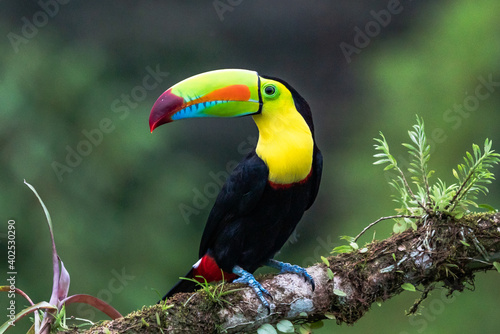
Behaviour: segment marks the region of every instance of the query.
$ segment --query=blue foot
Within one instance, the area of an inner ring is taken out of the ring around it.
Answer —
[[[273,299],[271,295],[255,278],[252,274],[246,271],[239,266],[235,266],[232,271],[232,272],[237,275],[241,277],[233,281],[233,283],[241,283],[249,285],[254,291],[257,295],[262,304],[266,307],[270,314],[270,305],[264,297],[265,294],[269,299]]]
[[[315,284],[313,279],[307,271],[303,268],[297,265],[291,265],[291,264],[278,261],[274,260],[275,259],[271,259],[265,264],[268,266],[280,270],[280,273],[294,273],[299,275],[303,277],[306,281],[310,283],[312,287],[313,292],[315,288]]]

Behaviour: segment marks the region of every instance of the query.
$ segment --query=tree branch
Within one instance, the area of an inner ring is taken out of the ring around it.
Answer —
[[[261,305],[251,289],[247,288],[224,296],[224,301],[215,302],[204,292],[177,295],[167,301],[169,308],[158,305],[147,307],[114,321],[108,321],[93,327],[87,332],[98,333],[138,332],[159,333],[231,333],[256,331],[263,323],[275,324],[285,318],[295,323],[312,322],[334,316],[337,322],[353,324],[367,312],[373,302],[382,302],[404,291],[401,287],[403,283],[410,283],[416,287],[423,286],[421,298],[409,311],[416,312],[420,303],[437,284],[442,284],[451,293],[456,290],[462,291],[468,284],[473,284],[474,272],[494,269],[492,263],[500,260],[500,213],[495,214],[469,215],[457,221],[447,216],[431,217],[419,222],[417,231],[408,230],[382,241],[376,241],[367,245],[365,250],[342,254],[328,258],[334,278],[329,280],[326,264],[320,263],[307,268],[316,283],[316,288],[313,293],[309,284],[295,274],[267,275],[258,279],[273,297],[273,306],[270,315]],[[242,285],[226,284],[225,290],[245,287]],[[67,332],[77,333],[76,329]]]

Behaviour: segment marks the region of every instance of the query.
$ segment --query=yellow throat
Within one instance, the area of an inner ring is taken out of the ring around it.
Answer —
[[[309,175],[312,166],[314,143],[311,131],[307,124],[296,108],[291,94],[285,86],[273,80],[273,84],[278,85],[280,89],[280,94],[279,98],[272,100],[264,101],[262,112],[253,116],[253,118],[259,130],[259,138],[256,149],[257,155],[265,162],[269,169],[269,175],[268,180],[277,184],[290,184],[304,180]]]

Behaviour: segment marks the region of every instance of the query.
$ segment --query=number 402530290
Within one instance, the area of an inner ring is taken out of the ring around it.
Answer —
[[[8,231],[7,235],[8,241],[7,240],[8,248],[8,265],[9,271],[15,271],[15,266],[16,254],[15,249],[16,245],[15,240],[15,221],[13,220],[9,220],[8,223]]]

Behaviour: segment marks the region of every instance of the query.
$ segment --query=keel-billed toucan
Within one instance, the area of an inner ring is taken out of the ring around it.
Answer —
[[[263,304],[269,309],[269,304],[263,295],[272,297],[251,274],[258,268],[265,265],[300,275],[314,286],[313,278],[301,267],[273,260],[273,256],[277,253],[291,235],[302,216],[315,200],[320,183],[322,168],[322,156],[315,142],[312,117],[308,104],[290,85],[279,79],[261,75],[254,71],[235,69],[229,69],[203,73],[186,79],[171,87],[158,98],[151,111],[149,122],[151,132],[160,125],[180,119],[199,117],[232,117],[252,115],[259,131],[259,137],[256,148],[241,161],[231,174],[222,188],[209,215],[202,238],[199,251],[199,259],[186,276],[191,277],[203,276],[207,281],[223,280],[245,283],[252,287]],[[187,280],[181,280],[165,295],[164,299],[178,292],[195,291],[196,284]]]

